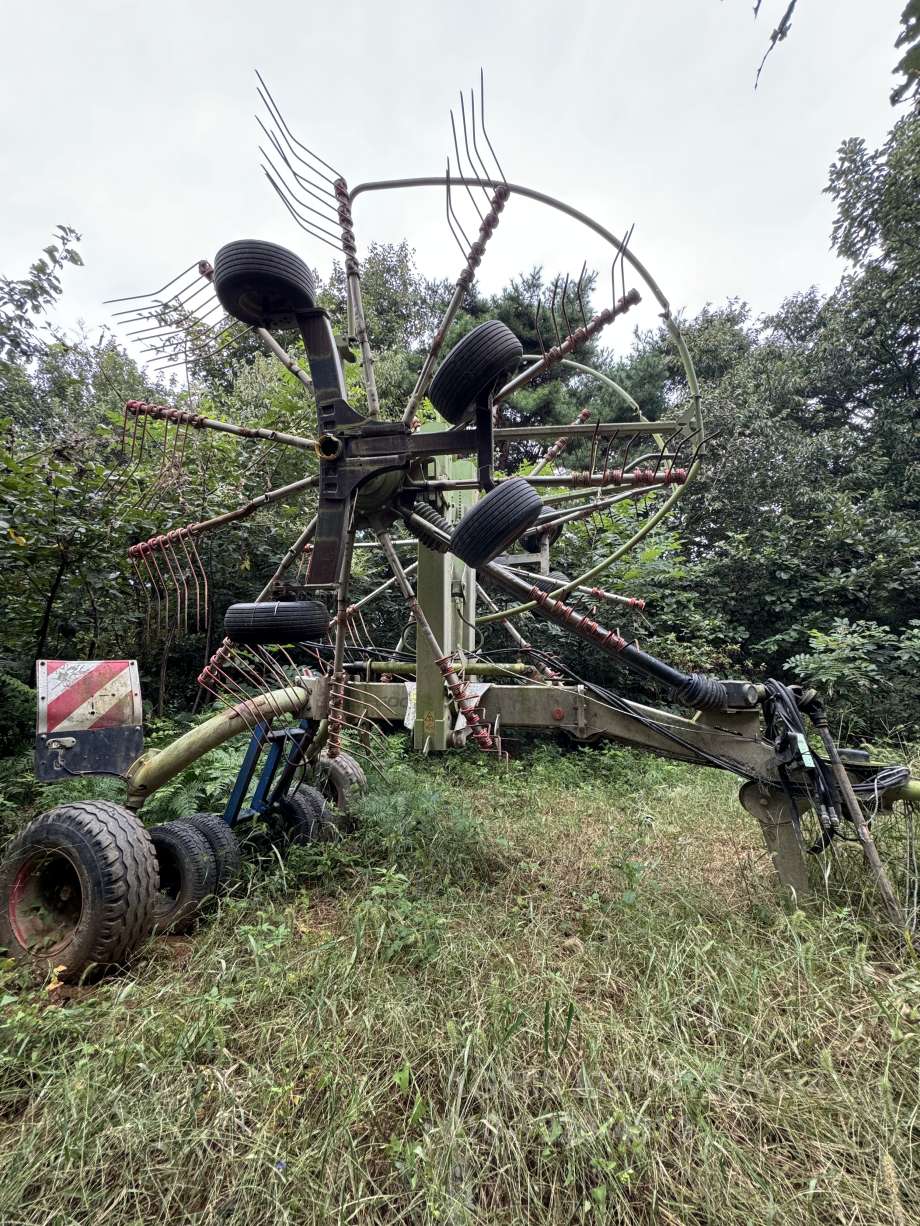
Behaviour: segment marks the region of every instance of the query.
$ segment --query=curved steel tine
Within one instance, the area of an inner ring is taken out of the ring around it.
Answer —
[[[260,73],[256,69],[256,74],[263,90],[257,90],[265,103],[274,114],[276,120],[286,135],[312,158],[326,168],[336,178],[327,181],[334,183],[335,179],[339,179],[343,177],[340,172],[296,138],[287,125],[279,108]],[[327,177],[321,174],[322,179]]]
[[[570,279],[568,274],[566,274],[561,297],[561,312],[565,323],[567,338],[572,336],[572,329],[570,321],[567,314],[566,305],[566,300]]]
[[[376,694],[372,696],[364,692],[361,695],[361,700],[367,707],[375,710],[381,717],[388,718],[395,718],[395,713],[394,709]],[[358,684],[354,682],[346,682],[346,689],[358,689]]]
[[[669,438],[663,439],[661,446],[656,458],[655,464],[652,470],[656,476],[669,446],[673,448],[679,439],[684,427],[680,427],[682,428]]]
[[[703,426],[699,425],[682,440],[679,447],[674,452],[670,459],[669,465],[665,471],[665,479],[669,478],[678,458],[679,454],[691,441],[696,435],[702,432]],[[705,440],[703,439],[693,454],[694,460],[698,450]]]
[[[163,545],[162,550],[164,562],[168,568],[172,582],[176,590],[176,630],[182,630],[182,598],[176,571],[174,567],[171,555],[172,551],[170,542],[166,541]]]
[[[224,694],[199,676],[197,684],[207,693],[211,695],[216,704],[229,711],[233,710],[234,706]],[[244,710],[237,709],[240,716],[250,733],[255,732],[255,725],[251,720],[250,715]],[[218,666],[213,671],[223,673],[223,669]],[[207,661],[205,667],[208,667]]]
[[[339,242],[333,242],[317,231],[309,222],[302,218],[288,200],[271,175],[263,166],[263,171],[276,193],[295,221],[303,230],[332,248],[337,252],[341,252],[341,246]]]
[[[192,270],[197,268],[197,261],[190,266],[175,276],[163,286],[156,290],[139,294],[120,297],[102,301],[104,305],[110,305],[116,303],[127,301],[134,301],[143,298],[153,298],[162,293],[177,281],[188,274]],[[117,312],[112,314],[118,314],[123,312]]]
[[[207,631],[210,620],[209,597],[209,586],[207,572],[202,562],[198,553],[194,534],[189,534],[189,541],[191,550],[201,575],[203,587],[202,607],[203,609],[203,631]]]
[[[256,325],[251,325],[246,327],[240,332],[224,341],[221,345],[215,348],[211,356],[213,356],[236,344],[240,341],[247,335],[255,330]],[[225,332],[230,329],[224,329]]]
[[[627,466],[627,462],[630,451],[633,445],[639,438],[639,434],[635,433],[628,438],[619,466],[625,473]]]
[[[254,330],[254,325],[248,326],[234,336],[230,337],[219,346],[214,346],[213,341],[230,330],[237,321],[221,329],[211,340],[199,339],[193,334],[189,337],[198,350],[193,355],[193,360],[201,361],[207,358],[212,358],[233,346]],[[175,350],[174,346],[160,351],[161,357],[150,362],[149,365],[160,372],[188,364],[186,356],[171,362],[166,362],[162,358],[170,357]],[[220,320],[209,331],[219,326]]]
[[[182,560],[174,543],[171,546],[174,556],[176,557],[178,570],[182,581],[183,595],[183,630],[186,635],[189,633],[189,590],[186,571]]]
[[[362,627],[366,642],[368,644],[372,647],[376,646],[365,620],[364,615],[359,607],[358,616],[361,622]]]
[[[154,298],[149,300],[148,305],[142,308],[136,307],[114,313],[113,318],[124,316],[127,318],[120,319],[119,326],[123,326],[146,319],[153,319],[165,312],[185,307],[190,302],[200,294],[206,291],[210,284],[208,280],[204,278],[204,284],[196,288],[196,283],[200,278],[200,274],[187,285],[182,288],[169,298],[165,299]]]
[[[253,655],[259,658],[265,671],[265,677],[279,683],[279,688],[286,689],[290,683],[289,679],[272,654],[268,651],[266,647],[260,644],[250,648]]]
[[[475,92],[471,87],[471,119],[473,146],[476,157],[482,170],[484,179],[491,184],[493,179],[493,175],[487,166],[478,149],[477,136],[476,110],[475,105]],[[482,188],[489,200],[491,206],[491,198],[485,184],[481,184]]]
[[[461,180],[465,180],[465,176],[463,173],[462,165],[453,110],[451,108],[450,117],[455,153],[457,158],[458,170],[461,176]],[[484,216],[468,183],[463,182],[463,186],[472,203],[481,222]]]
[[[259,695],[265,698],[267,704],[272,710],[272,718],[281,718],[283,713],[272,696],[269,679],[261,671],[264,667],[264,662],[254,649],[248,645],[240,647],[235,645],[234,652],[234,662],[241,675],[256,691]],[[258,669],[244,661],[244,653],[251,655],[259,667]]]
[[[210,338],[211,343],[216,342],[241,322],[231,317],[225,325],[222,319],[210,327],[207,331],[213,334]],[[253,330],[256,325],[250,325],[246,327],[241,335]]]
[[[138,452],[138,460],[142,454],[144,437],[146,430],[146,415],[136,414],[134,418],[131,440],[131,449],[128,461],[129,467],[134,460],[137,442],[137,437],[139,425],[144,424],[141,435],[140,452]],[[125,412],[127,417],[127,406]]]
[[[704,447],[720,434],[723,432],[721,430],[717,430],[701,440],[695,449],[687,465],[688,472],[701,454]]]
[[[629,228],[623,240],[620,263],[621,271],[621,285],[622,297],[626,295],[625,274],[625,253],[628,248],[635,226],[634,222]]]
[[[540,348],[542,357],[546,358],[546,351],[539,322],[541,312],[543,308],[542,293],[538,294],[537,303],[534,315],[535,330]]]
[[[253,704],[253,699],[232,676],[228,667],[218,658],[215,664],[206,663],[204,674],[210,668],[216,675],[216,683],[219,689],[215,689],[204,681],[198,680],[202,687],[214,695],[215,699],[223,706],[238,713],[250,731],[254,731],[257,725],[256,710]],[[235,647],[230,645],[228,664],[238,668]]]
[[[684,435],[682,430],[677,446],[673,446],[673,439],[672,442],[672,450],[668,457],[668,462],[665,472],[665,478],[669,475],[681,453],[687,445],[698,432],[702,428],[698,426]]]
[[[611,265],[611,285],[612,305],[615,305],[617,300],[616,279],[616,268],[618,261],[625,266],[625,261],[623,257],[630,236],[634,227],[627,228],[621,241],[618,246]],[[625,269],[623,273],[624,283],[624,287],[621,293],[625,294]]]
[[[318,209],[300,198],[286,181],[282,173],[276,166],[262,146],[258,146],[260,152],[294,203],[328,222],[338,219],[329,217]],[[333,232],[322,230],[323,233],[332,234]],[[317,223],[313,223],[319,229],[323,229]],[[263,164],[262,169],[266,170]]]
[[[129,413],[126,405],[123,410],[122,430],[121,432],[119,450],[119,461],[124,461],[125,455],[125,446],[127,433]],[[135,417],[135,429],[137,423]]]
[[[190,331],[197,323],[201,323],[221,308],[220,302],[215,298],[215,304],[201,314],[190,314],[189,318],[181,325],[173,327],[174,322],[161,324],[143,329],[125,333],[125,335],[134,339],[137,344],[140,339],[152,341],[157,344],[170,336]],[[158,332],[163,334],[157,336]]]
[[[587,470],[592,476],[594,473],[596,460],[600,421],[595,422],[595,430],[592,439],[592,444],[589,463]]]
[[[303,679],[304,665],[297,664],[285,649],[281,646],[280,650],[287,660],[293,672],[293,679],[289,683],[289,689],[298,689]]]
[[[480,70],[480,122],[485,140],[499,171],[499,175],[503,184],[507,184],[507,179],[501,166],[488,135],[485,124],[484,81],[484,74],[482,68]]]
[[[196,599],[195,608],[195,633],[200,632],[200,590],[197,571],[196,570],[186,542],[186,535],[184,534],[178,537],[185,553],[188,564],[189,572],[194,582]]]
[[[178,463],[177,455],[179,454],[179,446],[180,438],[184,438],[183,429],[183,423],[179,422],[175,427],[172,450],[170,457],[170,462],[173,467]],[[187,434],[188,426],[185,422],[185,434]]]
[[[212,284],[211,280],[207,278],[202,278],[203,284],[192,292],[187,298],[183,298],[182,294],[186,293],[194,287],[189,286],[188,289],[176,294],[171,298],[159,303],[162,308],[167,308],[171,303],[175,304],[173,309],[180,306],[184,308],[200,294],[205,292]]]
[[[258,115],[255,115],[257,122],[268,138],[276,152],[299,185],[334,215],[333,220],[338,220],[336,210],[329,201],[336,198],[328,190],[299,172],[289,159],[274,129],[267,128]]]
[[[132,462],[118,485],[110,492],[110,498],[115,501],[124,490],[140,464],[143,455],[147,426],[147,418],[144,414],[141,418],[141,436],[138,446],[136,460],[134,456],[134,436],[132,436]],[[137,417],[135,423],[135,434],[137,425]],[[116,519],[116,523],[121,523],[120,519]]]
[[[607,444],[604,455],[604,466],[602,472],[602,484],[606,483],[608,477],[610,452],[614,441],[613,437],[607,440]]]
[[[446,213],[447,223],[451,233],[465,261],[468,255],[468,247],[464,247],[454,228],[451,218],[453,213],[451,201],[450,184],[450,163],[448,157],[446,172]]]
[[[467,125],[463,92],[460,90],[460,98],[461,114],[465,148],[467,160],[472,171],[472,177],[478,180],[479,176],[476,166],[470,153],[470,150]],[[491,207],[491,200],[487,188],[481,183],[480,187],[483,192],[489,207]],[[458,166],[460,161],[458,152]],[[480,217],[482,220],[482,215],[480,212]]]
[[[121,327],[148,319],[152,319],[165,310],[169,309],[174,300],[178,301],[180,295],[186,293],[195,288],[197,277],[170,299],[150,299],[147,304],[142,307],[137,306],[118,312],[112,313],[112,318],[118,320],[117,326]]]
[[[554,281],[553,291],[550,306],[550,313],[555,337],[557,345],[561,346],[562,342],[558,327],[555,311],[555,307],[559,284],[558,274]]]
[[[192,325],[186,330],[183,340],[169,345],[161,345],[157,351],[160,357],[154,360],[161,363],[160,369],[166,369],[162,360],[177,352],[181,343],[184,355],[188,353],[189,345],[193,350],[193,357],[206,353],[216,340],[230,332],[237,322],[231,319],[227,324],[225,315],[212,324],[198,328]],[[186,360],[184,356],[181,362],[171,364],[180,365]]]
[[[587,261],[585,259],[576,286],[576,294],[580,312],[584,326],[587,327],[588,323],[588,318],[585,309],[582,297],[582,287],[587,265]]]
[[[150,609],[151,605],[149,593],[147,589],[147,584],[141,573],[137,558],[132,555],[131,563],[138,590],[143,593],[145,603],[144,622],[144,632],[147,638],[150,634]]]
[[[253,696],[244,689],[242,683],[234,679],[228,668],[219,663],[215,670],[223,679],[223,683],[231,698],[238,694],[239,701],[233,704],[238,710],[241,705],[245,712],[253,712]],[[242,675],[247,684],[251,685],[258,697],[265,693],[264,682],[262,678],[251,670],[246,669],[242,664],[238,647],[234,643],[229,662]],[[279,712],[270,698],[266,704],[272,708],[270,719],[276,718]],[[250,676],[246,678],[247,670]]]
[[[169,627],[169,592],[156,558],[156,550],[152,549],[149,554],[150,559],[156,572],[157,578],[162,588],[163,594],[162,610],[158,605],[158,631],[160,627],[160,613],[163,612],[163,627],[164,633]]]
[[[161,620],[161,598],[159,588],[149,561],[146,554],[141,554],[141,558],[146,568],[152,590],[156,599],[156,623],[154,627],[151,615],[150,632],[153,635],[158,634]]]
[[[470,241],[463,228],[452,202],[452,196],[448,192],[448,205],[451,215],[456,226],[466,245],[467,253],[471,245]],[[465,252],[464,258],[467,257]],[[448,163],[449,166],[449,158]]]
[[[373,722],[369,720],[366,713],[356,714],[343,708],[339,714],[339,718],[342,724],[356,731],[365,732],[369,735],[374,735],[386,743],[386,736]],[[363,694],[359,700],[364,704]],[[346,693],[349,687],[344,686]]]

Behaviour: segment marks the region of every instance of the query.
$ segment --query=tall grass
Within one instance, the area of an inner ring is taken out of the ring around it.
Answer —
[[[737,804],[733,780],[612,750],[564,755],[544,749],[497,771],[493,763],[466,754],[418,767],[396,758],[369,802],[360,833],[345,842],[295,852],[284,864],[268,856],[193,939],[149,942],[126,972],[90,989],[27,989],[9,967],[0,990],[0,1220],[7,1226],[317,1223],[893,1223],[915,1222],[920,1189],[917,1165],[920,969],[910,949],[898,950],[845,909],[790,913],[779,907],[756,829]]]

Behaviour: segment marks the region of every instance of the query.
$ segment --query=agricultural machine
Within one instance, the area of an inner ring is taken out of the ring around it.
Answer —
[[[257,340],[284,366],[316,409],[315,437],[201,416],[188,395],[175,405],[128,400],[108,496],[134,490],[140,456],[153,445],[163,458],[147,499],[163,498],[178,483],[189,439],[215,431],[298,455],[304,476],[222,513],[137,542],[129,550],[148,635],[202,631],[212,605],[201,540],[280,501],[302,507],[302,527],[253,601],[226,609],[221,640],[197,678],[218,711],[164,749],[144,754],[139,678],[134,661],[38,661],[37,764],[42,780],[97,773],[123,777],[125,801],[65,804],[35,819],[13,840],[0,869],[0,943],[16,956],[69,977],[121,962],[152,931],[180,931],[192,924],[204,899],[228,885],[239,865],[238,824],[255,820],[282,844],[343,836],[377,761],[377,738],[403,726],[422,754],[473,750],[503,761],[503,737],[520,729],[563,731],[582,745],[606,740],[739,775],[741,804],[758,822],[783,888],[799,901],[836,875],[868,867],[887,922],[902,930],[916,923],[918,879],[910,818],[920,787],[905,768],[873,764],[863,752],[837,748],[818,694],[773,680],[725,679],[682,671],[642,649],[625,625],[643,605],[615,580],[625,559],[674,510],[706,460],[703,406],[691,356],[665,294],[632,249],[630,238],[560,200],[507,179],[486,130],[483,81],[451,115],[452,152],[443,175],[366,182],[349,189],[343,175],[298,140],[260,76],[263,172],[297,227],[344,257],[346,333],[337,337],[306,262],[284,247],[261,241],[232,241],[155,292],[114,303],[119,321],[167,367]],[[395,405],[379,392],[367,323],[353,214],[360,203],[391,191],[439,193],[447,225],[462,254],[459,274],[407,401]],[[498,226],[525,200],[586,230],[610,250],[601,310],[587,309],[586,274],[556,282],[535,307],[538,352],[528,353],[506,323],[488,319],[448,347],[445,342]],[[645,301],[654,305],[682,369],[684,385],[666,418],[653,420],[605,374],[578,360],[580,349]],[[225,810],[146,828],[139,816],[152,793],[210,750],[243,734],[250,742]],[[528,425],[514,398],[561,365],[578,372],[580,387],[597,380],[621,400],[626,420],[600,421],[583,408],[569,426]],[[660,710],[577,674],[558,653],[536,649],[526,637],[533,618],[546,620],[617,662],[626,692],[631,677],[658,688],[669,705]],[[574,577],[552,570],[553,548],[575,523],[607,523],[617,541],[608,554]],[[394,648],[375,640],[375,610],[401,604],[404,628]],[[527,442],[539,458],[511,475],[496,470],[499,449]],[[356,558],[375,550],[390,574],[370,589]],[[290,335],[302,338],[308,371],[290,353]],[[350,391],[343,360],[358,364]],[[636,509],[632,525],[618,513],[623,503]],[[566,452],[587,458],[567,467]]]

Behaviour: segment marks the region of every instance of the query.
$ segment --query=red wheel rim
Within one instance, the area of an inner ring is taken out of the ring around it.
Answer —
[[[19,944],[30,952],[52,955],[67,945],[76,929],[83,910],[83,889],[76,866],[70,856],[60,849],[38,851],[25,860],[17,872],[7,903],[9,924]]]

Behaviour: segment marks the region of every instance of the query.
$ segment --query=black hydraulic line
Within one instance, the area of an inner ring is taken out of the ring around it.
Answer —
[[[624,640],[616,631],[608,630],[561,600],[557,600],[507,569],[494,563],[487,563],[478,568],[480,574],[488,577],[515,597],[535,601],[542,616],[562,626],[618,658],[632,671],[654,679],[669,688],[678,702],[700,710],[718,709],[727,706],[727,693],[722,681],[699,674],[686,674]]]

